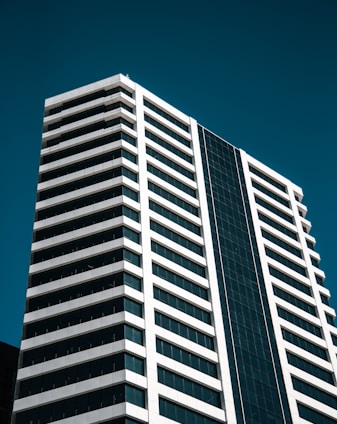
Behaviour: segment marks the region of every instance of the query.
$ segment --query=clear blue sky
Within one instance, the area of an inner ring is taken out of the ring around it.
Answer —
[[[309,212],[307,216],[313,226],[311,233],[317,238],[317,250],[322,256],[321,266],[327,274],[326,284],[332,294],[332,306],[337,307],[336,230],[337,92],[337,5],[336,0],[256,0],[162,1],[60,0],[56,2],[13,0],[0,0],[1,90],[1,206],[0,210],[1,252],[0,340],[19,346],[20,340],[34,211],[44,98],[72,89],[121,72],[197,120],[208,128],[302,186]]]

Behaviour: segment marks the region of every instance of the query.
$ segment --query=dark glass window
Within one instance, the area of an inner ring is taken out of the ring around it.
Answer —
[[[205,311],[198,307],[161,289],[157,287],[154,287],[154,298],[175,308],[187,314],[208,324],[211,324],[211,316],[209,312]]]
[[[153,274],[181,288],[194,294],[195,295],[207,300],[208,298],[208,292],[206,288],[201,287],[187,279],[155,263],[152,263],[152,270]]]
[[[322,303],[328,306],[329,306],[329,297],[326,296],[321,293],[320,292],[320,296]]]
[[[307,247],[313,250],[314,250],[315,246],[313,242],[312,242],[307,239],[306,240]]]
[[[297,403],[300,417],[314,424],[336,424],[337,420],[327,416],[321,412],[316,410],[314,410],[307,406],[299,403]]]
[[[184,424],[220,424],[220,422],[211,418],[207,417],[200,413],[191,410],[174,402],[164,399],[160,397],[159,400],[159,405],[160,415],[164,416],[179,423]]]
[[[85,142],[66,148],[50,153],[44,152],[44,150],[41,151],[41,165],[45,164],[71,156],[98,147],[106,145],[119,140],[124,140],[131,144],[131,145],[136,146],[136,139],[122,131],[118,131],[113,133],[106,136],[95,138],[92,140]]]
[[[274,259],[279,262],[291,269],[295,271],[304,276],[308,276],[305,268],[295,263],[265,246],[265,249],[266,255],[273,259]]]
[[[294,247],[288,243],[282,240],[270,233],[265,230],[262,229],[262,235],[265,239],[269,240],[275,244],[288,251],[298,257],[302,258],[302,252],[301,250]]]
[[[269,265],[269,271],[271,275],[275,277],[289,285],[297,289],[310,296],[312,296],[311,288],[293,278],[276,269]]]
[[[173,262],[174,262],[183,267],[205,278],[206,272],[204,267],[190,260],[171,250],[163,246],[156,242],[152,241],[151,244],[151,249],[153,252],[158,254]]]
[[[47,345],[22,352],[22,366],[25,367],[33,365],[64,356],[66,356],[74,353],[117,341],[125,338],[141,345],[143,344],[143,331],[126,324],[121,324],[115,326],[109,327],[93,332],[88,333],[72,338],[58,341]]]
[[[171,318],[159,312],[155,312],[155,323],[161,327],[173,332],[192,341],[193,342],[201,345],[211,350],[214,350],[213,338],[197,330]]]
[[[337,410],[337,398],[334,396],[316,387],[301,380],[296,377],[292,376],[292,380],[294,389],[310,397],[331,407]]]
[[[317,284],[318,284],[324,287],[324,279],[321,277],[315,274],[315,276]]]
[[[201,235],[201,231],[200,226],[194,224],[186,219],[182,217],[162,206],[150,200],[149,202],[149,206],[151,210],[163,216],[164,217],[169,219],[179,225],[192,232],[193,232],[198,235]]]
[[[148,172],[149,172],[175,187],[187,194],[193,197],[196,197],[196,191],[185,184],[177,180],[159,169],[148,163],[147,168]]]
[[[168,166],[181,174],[194,181],[194,173],[189,171],[185,168],[158,152],[152,148],[148,146],[146,148],[146,153],[158,160],[162,163]]]
[[[157,136],[151,132],[147,130],[145,130],[145,136],[149,139],[155,142],[159,145],[183,159],[190,163],[194,162],[193,161],[192,157],[169,143],[166,141]]]
[[[319,260],[315,259],[317,258],[310,257],[312,265],[318,268],[319,268]]]
[[[312,315],[317,316],[317,311],[315,307],[292,295],[279,288],[280,287],[273,286],[273,290],[275,295],[280,298],[294,305],[308,313]]]
[[[256,175],[260,177],[274,186],[284,192],[287,193],[286,187],[282,184],[269,176],[261,172],[261,171],[250,165],[249,166],[249,170]]]
[[[148,189],[158,195],[169,201],[194,215],[198,216],[198,208],[190,204],[182,199],[162,188],[158,186],[151,182],[148,182]]]
[[[333,327],[334,325],[334,317],[329,314],[325,313],[326,319],[328,324],[332,325]]]
[[[284,212],[280,210],[276,207],[272,205],[264,200],[257,196],[255,196],[255,199],[256,203],[262,206],[271,212],[287,221],[288,222],[294,224],[293,217]]]
[[[290,202],[282,197],[271,191],[265,187],[255,181],[252,181],[252,186],[257,189],[261,192],[265,194],[278,202],[284,206],[290,208]]]
[[[185,350],[170,343],[161,339],[157,338],[156,340],[157,352],[165,356],[182,363],[197,370],[213,377],[217,379],[217,368],[215,364],[205,359],[200,357],[195,354]]]
[[[160,108],[149,101],[145,99],[144,100],[144,106],[148,107],[150,109],[166,119],[180,128],[186,131],[187,132],[189,132],[189,127],[185,124],[165,111]]]
[[[323,369],[312,363],[289,352],[287,352],[287,355],[288,363],[314,376],[330,384],[334,385],[334,382],[333,373],[324,369]]]
[[[145,113],[144,117],[145,121],[149,123],[160,130],[173,138],[182,144],[188,147],[192,146],[191,145],[191,142],[187,139],[181,136],[167,127],[151,117]]]
[[[151,220],[150,223],[150,228],[157,233],[179,244],[184,247],[201,256],[203,255],[203,247],[187,239],[181,235],[169,229],[155,221]]]
[[[142,283],[141,279],[125,272],[121,272],[113,274],[104,277],[91,280],[85,282],[77,285],[73,285],[67,288],[42,295],[27,300],[27,305],[26,312],[29,312],[65,302],[92,294],[97,292],[106,290],[125,284],[139,291],[142,291]]]
[[[318,337],[322,338],[322,335],[321,328],[316,326],[317,325],[312,324],[305,320],[297,316],[290,312],[285,310],[278,306],[277,308],[279,316],[284,319],[311,333],[317,336]]]
[[[219,408],[221,407],[220,393],[216,391],[177,374],[161,367],[158,367],[158,380],[159,382],[184,393],[190,396],[192,396],[202,401]]]
[[[284,340],[285,340],[321,358],[325,360],[328,360],[327,350],[297,335],[292,333],[286,329],[282,329],[282,333]]]
[[[268,217],[260,212],[258,212],[259,219],[264,222],[268,224],[279,231],[295,240],[298,240],[297,234],[293,231],[292,231],[280,224]]]

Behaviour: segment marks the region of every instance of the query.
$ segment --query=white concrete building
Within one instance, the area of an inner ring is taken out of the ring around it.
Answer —
[[[329,305],[329,290],[324,287],[324,272],[319,269],[320,256],[314,251],[315,240],[311,235],[301,188],[209,131],[187,116],[123,75],[117,75],[46,100],[36,212],[23,335],[12,424],[76,423],[137,424],[174,424],[337,423],[337,330],[334,324],[335,312]]]

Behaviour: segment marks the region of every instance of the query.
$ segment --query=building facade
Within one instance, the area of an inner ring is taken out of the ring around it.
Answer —
[[[12,424],[74,423],[139,424],[183,424],[337,423],[337,330],[334,324],[335,312],[329,305],[329,290],[324,287],[324,273],[319,267],[320,255],[315,251],[300,187],[214,134],[187,116],[123,75],[117,75],[46,100],[30,270]]]

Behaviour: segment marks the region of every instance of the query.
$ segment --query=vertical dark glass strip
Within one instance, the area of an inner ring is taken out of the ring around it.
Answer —
[[[199,133],[213,243],[219,285],[222,310],[237,419],[238,424],[249,423],[292,423],[278,356],[257,246],[239,151],[223,140],[199,126]]]

